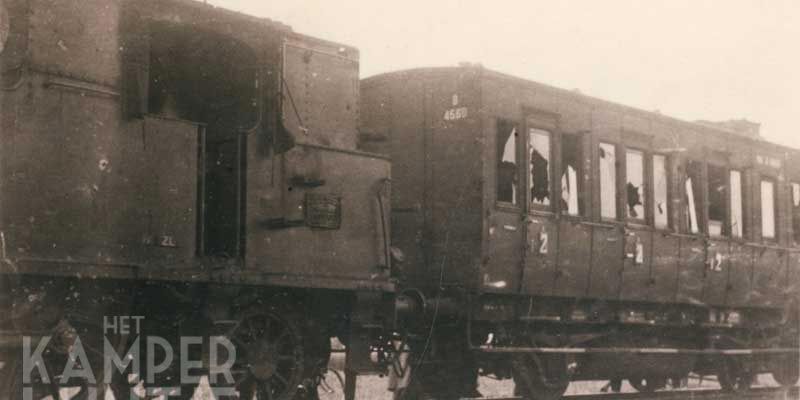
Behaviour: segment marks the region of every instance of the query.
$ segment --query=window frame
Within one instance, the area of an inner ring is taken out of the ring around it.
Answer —
[[[789,210],[788,212],[791,216],[791,220],[790,224],[791,228],[791,245],[796,246],[800,245],[800,223],[795,224],[795,218],[800,222],[800,205],[795,206],[794,201],[795,187],[797,187],[799,193],[800,191],[800,179],[790,179],[788,187],[789,189],[788,193],[789,199]]]
[[[780,219],[779,217],[778,180],[776,177],[769,175],[761,174],[758,180],[759,209],[760,235],[761,242],[776,243],[781,239],[781,231],[779,223]],[[773,231],[774,235],[769,237],[764,235],[764,215],[763,192],[763,184],[767,182],[771,183],[772,189],[772,207]]]
[[[672,160],[669,154],[653,152],[646,158],[650,164],[650,172],[647,178],[651,181],[650,193],[651,203],[650,208],[652,226],[655,230],[675,232],[672,212],[673,208],[672,199],[673,190],[671,182],[672,170]],[[657,204],[656,197],[656,176],[655,157],[663,157],[665,188],[666,220],[666,226],[659,226],[656,222],[656,215],[655,208]]]
[[[730,182],[731,170],[730,166],[725,163],[721,163],[705,161],[704,172],[705,183],[701,186],[704,188],[704,205],[703,209],[705,214],[706,234],[711,238],[723,239],[732,237],[732,228],[731,207],[732,195]],[[722,170],[724,186],[723,201],[724,213],[719,235],[712,235],[711,230],[711,189],[710,168]]]
[[[744,167],[732,166],[728,169],[728,200],[729,234],[727,237],[731,240],[744,242],[748,237],[750,228],[748,220],[749,212],[748,206],[749,202],[747,193],[749,189],[747,171]],[[733,172],[739,172],[739,190],[741,215],[740,228],[741,234],[737,236],[733,232],[733,208],[732,201],[733,201],[731,180]]]
[[[704,236],[708,236],[707,217],[708,219],[707,198],[707,166],[705,161],[698,160],[694,158],[688,158],[684,160],[684,171],[680,185],[681,199],[685,215],[681,215],[681,219],[685,221],[685,225],[681,224],[684,229],[682,233],[690,235]],[[688,201],[688,193],[686,189],[686,183],[689,178],[693,178],[689,172],[689,167],[692,163],[696,163],[700,168],[697,187],[692,180],[692,190],[696,223],[698,228],[697,232],[693,232],[691,226],[691,212],[690,205]],[[699,189],[695,191],[695,186]]]
[[[650,225],[650,216],[649,207],[651,195],[649,194],[651,187],[649,181],[648,172],[650,169],[648,165],[649,152],[645,149],[632,146],[623,148],[625,156],[624,168],[620,167],[623,180],[622,184],[625,190],[620,194],[624,200],[622,206],[624,213],[623,219],[627,222],[639,225]],[[643,214],[641,218],[629,216],[629,208],[627,192],[627,186],[629,182],[628,177],[628,157],[629,153],[638,153],[641,157],[642,182],[641,197]]]
[[[619,194],[620,174],[621,167],[618,158],[621,146],[611,141],[602,138],[596,142],[593,149],[597,152],[596,165],[595,163],[596,172],[593,176],[597,179],[597,220],[601,222],[621,222]],[[605,216],[603,213],[603,176],[601,166],[601,159],[600,152],[604,144],[614,149],[614,157],[613,170],[610,175],[614,180],[611,186],[613,189],[613,207],[609,208],[614,210],[614,217]]]
[[[505,208],[509,208],[517,210],[521,209],[526,197],[524,196],[525,184],[520,181],[521,164],[525,163],[523,155],[520,136],[519,132],[521,125],[518,121],[512,119],[497,117],[495,120],[495,144],[494,153],[496,158],[494,166],[495,185],[493,191],[495,203],[498,207]],[[500,126],[504,123],[518,131],[514,142],[515,168],[517,178],[516,193],[512,192],[512,202],[499,200],[500,170],[499,166],[502,156],[497,154],[499,148]]]
[[[557,209],[558,202],[554,195],[561,185],[556,185],[553,177],[560,160],[559,148],[556,145],[556,139],[560,134],[557,121],[557,116],[548,113],[526,110],[526,115],[523,126],[524,132],[524,138],[521,146],[523,170],[521,175],[524,180],[523,197],[523,204],[528,213],[533,214],[539,213],[550,214],[555,214]],[[531,192],[532,188],[531,184],[533,179],[530,168],[532,144],[530,140],[532,129],[547,132],[549,141],[548,178],[549,204],[534,204]]]
[[[591,181],[587,182],[585,178],[586,140],[586,135],[580,132],[576,133],[558,132],[557,141],[557,163],[558,175],[555,182],[558,195],[558,203],[556,208],[559,215],[565,218],[576,219],[581,219],[588,218],[591,213],[591,200],[590,193]],[[561,205],[563,189],[562,180],[564,170],[564,142],[566,137],[573,138],[577,148],[576,182],[577,214],[570,214],[568,205],[565,210]]]

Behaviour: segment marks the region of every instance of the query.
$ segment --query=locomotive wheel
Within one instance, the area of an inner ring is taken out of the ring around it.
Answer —
[[[749,390],[755,376],[749,369],[746,360],[734,357],[724,357],[719,363],[717,377],[720,385],[723,391],[732,392],[743,392]]]
[[[31,399],[36,400],[44,399],[50,397],[56,399],[60,399],[57,385],[53,384],[46,384],[41,381],[41,377],[36,374],[30,377],[32,380],[29,385],[23,384],[22,367],[22,360],[19,356],[17,351],[0,354],[0,359],[4,363],[0,371],[0,400],[18,400],[23,398],[23,388],[29,386],[32,394]],[[54,370],[48,365],[46,365],[48,372]],[[49,360],[45,355],[44,359],[47,364]],[[51,382],[56,377],[50,376]],[[37,369],[33,369],[32,373],[36,373]]]
[[[652,377],[636,377],[634,378],[628,378],[629,383],[639,392],[646,393],[651,393],[657,390],[662,389],[666,387],[666,378]]]
[[[537,400],[553,400],[561,398],[570,383],[566,356],[555,354],[531,354],[513,355],[512,362],[512,373],[515,386],[514,395]]]
[[[772,378],[781,385],[786,387],[793,386],[797,383],[800,378],[800,357],[796,354],[784,354],[775,357],[770,361]]]
[[[236,358],[232,371],[240,399],[245,400],[261,399],[278,400],[292,400],[303,382],[305,361],[304,356],[304,343],[301,328],[301,318],[288,307],[269,307],[263,306],[246,313],[228,336],[236,349]]]
[[[20,362],[10,353],[3,353],[0,358],[3,364],[0,370],[0,400],[13,400],[22,396],[22,381],[20,372]]]

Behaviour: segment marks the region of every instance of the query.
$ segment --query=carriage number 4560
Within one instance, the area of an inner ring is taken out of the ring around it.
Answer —
[[[451,121],[463,119],[468,116],[468,111],[467,107],[461,107],[457,108],[448,109],[444,114],[444,120]]]

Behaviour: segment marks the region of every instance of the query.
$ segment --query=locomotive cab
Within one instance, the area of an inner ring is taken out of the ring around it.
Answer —
[[[22,338],[54,337],[66,343],[80,342],[95,349],[87,363],[96,374],[101,370],[104,339],[120,350],[136,343],[134,336],[105,332],[104,317],[126,320],[141,315],[140,336],[162,336],[175,350],[184,336],[225,337],[236,342],[237,368],[246,370],[229,384],[245,398],[255,390],[259,397],[287,399],[302,390],[315,390],[330,356],[330,339],[337,336],[348,345],[350,371],[374,371],[368,350],[389,320],[386,308],[395,285],[390,280],[388,187],[390,168],[388,157],[357,150],[358,84],[359,53],[356,48],[295,33],[286,25],[188,0],[62,1],[48,0],[2,0],[0,19],[2,70],[0,153],[0,245],[0,362],[0,398],[19,398],[24,386],[41,399],[59,388],[46,385],[46,374],[22,380]],[[144,386],[154,388],[177,382],[179,369],[174,365]],[[47,369],[63,367],[70,346],[52,347]],[[241,339],[268,343],[273,353],[242,345]],[[112,383],[118,399],[128,390],[126,378]],[[209,375],[211,366],[206,363],[200,371]],[[185,382],[187,395],[196,385]],[[208,354],[191,357],[208,360]]]

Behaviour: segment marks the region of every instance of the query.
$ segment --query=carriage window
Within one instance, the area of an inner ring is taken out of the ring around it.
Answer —
[[[644,205],[645,201],[644,192],[644,156],[642,152],[634,150],[628,150],[626,154],[626,189],[627,217],[633,219],[644,220]]]
[[[762,231],[762,238],[773,239],[777,236],[776,235],[775,191],[774,182],[767,180],[761,180],[761,209]]]
[[[710,236],[721,236],[728,231],[725,225],[727,210],[727,183],[728,179],[725,168],[708,164],[708,231]]]
[[[518,182],[517,153],[516,153],[518,137],[516,125],[510,121],[498,120],[497,126],[497,201],[506,203],[517,204]]]
[[[616,166],[615,145],[606,143],[600,143],[599,148],[599,162],[600,184],[600,195],[601,217],[608,219],[615,219],[617,215],[616,208]]]
[[[582,155],[580,143],[580,137],[575,135],[562,135],[561,158],[562,169],[561,174],[561,210],[569,215],[583,215],[584,207],[579,197],[581,192],[582,181],[580,177]]]
[[[742,188],[742,176],[740,171],[732,170],[730,172],[730,201],[731,219],[730,223],[731,235],[734,237],[742,237],[744,229],[743,222],[743,211]]]
[[[701,162],[691,161],[687,164],[687,173],[685,183],[684,182],[686,212],[685,216],[688,229],[692,233],[700,233],[700,220],[703,215],[701,211],[702,206],[702,202],[699,196],[701,192],[702,172],[702,166]]]
[[[550,139],[550,133],[546,131],[534,128],[529,129],[530,150],[530,165],[529,182],[531,194],[531,204],[535,205],[546,206],[550,205]]]
[[[653,155],[653,173],[654,195],[654,221],[656,228],[668,228],[668,186],[666,162],[666,157],[662,155]]]
[[[793,235],[795,243],[800,243],[800,184],[796,183],[791,183],[791,199],[792,219]]]

